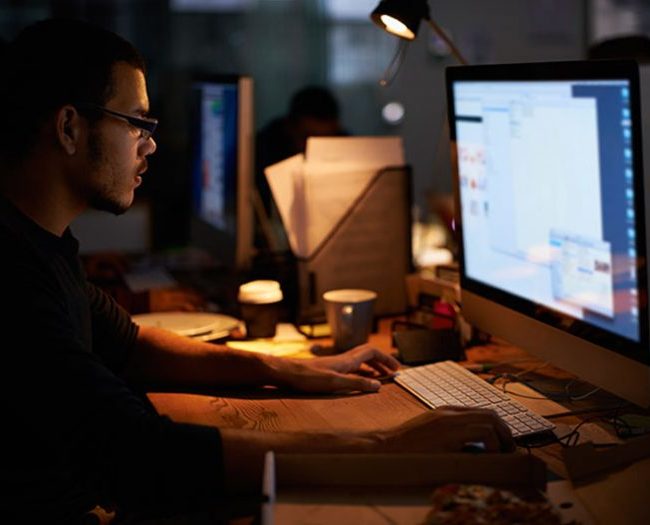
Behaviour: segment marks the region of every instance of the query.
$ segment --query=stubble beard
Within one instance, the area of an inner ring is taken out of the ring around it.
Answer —
[[[91,208],[101,211],[105,211],[117,216],[126,212],[130,208],[131,203],[122,202],[116,190],[111,184],[111,180],[100,180],[91,189],[88,201]],[[99,133],[91,132],[88,139],[88,147],[90,162],[90,169],[93,174],[110,172],[110,161],[104,153],[104,148]]]

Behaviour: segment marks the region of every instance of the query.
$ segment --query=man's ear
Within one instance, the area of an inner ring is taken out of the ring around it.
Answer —
[[[67,105],[60,108],[56,115],[56,135],[58,143],[68,155],[75,155],[79,146],[79,141],[82,134],[82,122],[81,118],[75,106]]]

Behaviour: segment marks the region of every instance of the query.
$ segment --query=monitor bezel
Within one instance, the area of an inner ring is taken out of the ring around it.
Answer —
[[[577,61],[544,63],[484,65],[447,68],[446,79],[449,125],[456,210],[456,234],[459,247],[460,282],[461,288],[539,322],[577,337],[646,365],[650,364],[648,327],[646,248],[644,173],[642,159],[642,143],[640,99],[638,65],[632,61]],[[635,341],[587,323],[543,305],[527,300],[491,286],[467,276],[464,255],[464,245],[460,198],[460,185],[457,152],[453,87],[455,82],[462,81],[541,81],[601,80],[628,80],[630,87],[630,101],[632,117],[632,136],[636,224],[637,276],[639,299],[639,342]]]

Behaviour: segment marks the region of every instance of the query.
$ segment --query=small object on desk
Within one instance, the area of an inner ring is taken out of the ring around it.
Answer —
[[[296,341],[303,342],[307,340],[307,337],[303,334],[291,323],[278,323],[276,327],[276,332],[273,338],[273,342],[294,342]]]
[[[412,329],[410,330],[397,331],[393,333],[394,342],[398,350],[398,358],[403,364],[414,366],[438,361],[451,360],[457,361],[465,358],[460,345],[458,333],[454,330],[450,329]]]
[[[461,452],[466,453],[485,453],[487,448],[485,442],[476,442],[468,442],[463,445]]]
[[[347,350],[367,342],[372,326],[374,305],[378,294],[371,290],[353,289],[341,289],[326,291],[323,295],[328,323],[331,329],[334,348],[340,352]]]
[[[331,337],[331,331],[329,325],[326,323],[319,323],[317,324],[303,324],[298,327],[299,332],[306,336],[306,337],[315,339],[320,338]]]
[[[561,525],[563,521],[559,513],[547,499],[529,501],[516,495],[510,491],[483,485],[459,484],[448,484],[436,488],[431,497],[433,505],[427,517],[424,521],[424,525],[439,525],[465,523],[498,523],[504,525],[510,523],[516,524]]]
[[[247,337],[252,339],[273,337],[276,332],[276,328],[280,315],[280,306],[283,296],[279,282],[272,280],[257,280],[240,285],[238,299],[240,305],[242,318],[245,324]]]
[[[226,337],[240,325],[239,320],[225,315],[206,312],[159,312],[153,313],[140,314],[132,316],[132,321],[141,326],[151,326],[165,329],[180,335],[203,341],[207,341],[219,339]]]
[[[277,342],[272,339],[259,339],[257,340],[231,341],[226,341],[226,346],[231,349],[268,355],[278,356],[309,357],[309,346],[306,342],[296,341]]]
[[[276,332],[274,338],[265,338],[254,340],[230,340],[225,343],[227,347],[238,350],[277,356],[311,357],[310,350],[310,344],[305,336],[298,331],[293,324],[287,323],[277,323]]]

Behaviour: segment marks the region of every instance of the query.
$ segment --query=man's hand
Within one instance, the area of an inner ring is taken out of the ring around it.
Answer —
[[[387,452],[461,452],[468,444],[483,443],[487,452],[510,452],[516,448],[510,431],[506,424],[492,410],[457,407],[441,407],[414,418],[389,430],[380,432],[378,436],[379,450]]]
[[[390,375],[400,367],[397,360],[375,348],[368,345],[362,345],[339,355],[315,358],[310,360],[277,359],[270,362],[274,384],[303,392],[316,393],[327,393],[356,391],[369,392],[377,391],[380,387],[380,382],[377,378]]]

